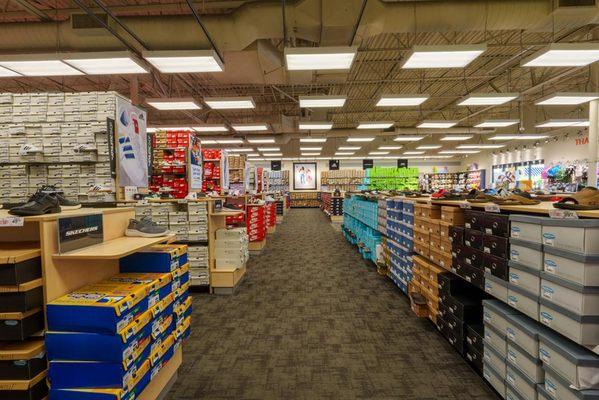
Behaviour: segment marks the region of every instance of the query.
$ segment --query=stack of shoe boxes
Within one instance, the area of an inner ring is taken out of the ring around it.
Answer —
[[[413,226],[413,202],[397,198],[388,198],[386,201],[386,223],[385,230],[387,237],[387,245],[390,255],[390,268],[389,273],[391,278],[404,294],[408,294],[408,287],[413,277],[413,241],[414,237]]]
[[[244,266],[249,258],[248,243],[248,236],[244,228],[234,228],[232,229],[219,229],[216,231],[215,252],[215,268],[240,268]]]
[[[443,273],[444,270],[423,257],[416,254],[413,258],[413,265],[412,269],[413,275],[413,279],[410,285],[410,293],[416,292],[421,294],[427,301],[428,317],[433,323],[437,324],[437,319],[439,315],[439,275]]]
[[[188,157],[191,133],[188,131],[161,131],[155,133],[152,141],[154,155],[153,166],[150,189],[155,192],[166,189],[173,198],[186,198],[189,189],[187,179],[187,173]]]
[[[387,222],[386,223],[387,217],[387,203],[386,199],[382,198],[379,198],[378,203],[378,229],[381,234],[385,235],[387,234],[386,230]]]
[[[48,329],[46,336],[49,362],[49,376],[52,399],[100,399],[100,394],[117,398],[137,397],[158,372],[164,367],[190,332],[191,298],[188,293],[189,279],[186,245],[156,245],[145,251],[120,259],[120,274],[96,284],[86,286],[51,302],[47,305]]]
[[[48,388],[46,384],[47,362],[43,339],[31,337],[44,330],[42,277],[40,251],[33,249],[26,248],[18,251],[6,251],[0,262],[0,399],[23,399],[40,400],[47,396]]]
[[[343,215],[343,197],[339,196],[334,196],[334,194],[330,192],[321,192],[321,199],[322,203],[321,207],[326,214],[330,216],[339,216]]]
[[[236,190],[243,191],[244,186],[245,162],[245,155],[228,155],[229,173],[229,190]]]
[[[269,190],[275,192],[285,192],[289,191],[289,170],[275,171],[270,170],[268,178],[269,180]]]
[[[353,195],[344,199],[343,207],[344,211],[343,223],[344,237],[351,243],[356,244],[361,255],[366,259],[376,262],[376,250],[381,241],[381,235],[378,229],[378,202],[374,199],[366,199],[361,196]]]
[[[274,201],[267,201],[265,205],[265,221],[267,229],[272,228],[276,226],[276,202]]]
[[[106,118],[116,118],[116,106],[117,94],[113,92],[90,92],[88,93],[42,93],[20,94],[0,94],[0,164],[9,163],[26,170],[26,175],[19,174],[19,186],[11,185],[5,174],[0,174],[0,188],[3,197],[11,202],[22,202],[41,185],[46,184],[55,185],[63,189],[66,197],[72,200],[91,201],[115,199],[113,195],[105,193],[88,193],[89,187],[97,185],[114,192],[114,182],[110,174],[108,147],[108,135],[106,135]],[[29,171],[34,167],[33,163],[44,163],[36,167],[37,171]]]
[[[246,207],[246,223],[247,233],[249,238],[249,242],[259,242],[263,241],[266,237],[267,228],[266,219],[266,212],[264,204],[248,204]]]

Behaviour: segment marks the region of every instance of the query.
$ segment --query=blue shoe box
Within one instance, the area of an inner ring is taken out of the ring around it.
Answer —
[[[108,282],[131,283],[130,284],[140,283],[148,285],[149,289],[148,297],[149,307],[151,307],[163,299],[174,290],[173,273],[141,273],[120,273],[106,280]]]
[[[189,265],[188,263],[172,271],[172,290],[174,291],[178,289],[183,285],[189,282]]]
[[[129,255],[120,259],[120,272],[171,272],[187,264],[187,245],[178,245],[166,244],[164,245],[155,245],[146,250]]]

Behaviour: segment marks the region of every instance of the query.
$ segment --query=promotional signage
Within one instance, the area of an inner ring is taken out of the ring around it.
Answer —
[[[398,159],[397,162],[397,167],[400,168],[407,168],[408,166],[408,160],[406,159]]]
[[[329,170],[339,170],[340,165],[340,161],[338,160],[329,160]]]
[[[271,169],[274,171],[280,171],[281,169],[281,162],[280,160],[278,161],[271,161]]]
[[[363,159],[363,169],[365,170],[371,168],[373,168],[374,164],[372,159]]]
[[[115,139],[115,120],[107,117],[107,124],[108,146],[108,151],[111,177],[114,179],[116,178],[116,162]]]
[[[199,138],[195,135],[190,135],[189,157],[190,163],[189,170],[189,185],[192,190],[198,190],[202,188],[203,171],[202,164],[201,143]]]
[[[68,252],[104,242],[103,241],[103,221],[102,214],[94,214],[90,215],[58,218],[58,237],[59,253]]]
[[[127,186],[148,187],[148,155],[146,123],[147,123],[147,113],[142,109],[133,105],[127,100],[117,97],[117,117],[115,128],[116,141],[114,142],[118,156],[118,169],[117,176],[119,186]]]

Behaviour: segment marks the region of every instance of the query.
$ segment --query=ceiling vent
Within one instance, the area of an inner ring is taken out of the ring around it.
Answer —
[[[104,28],[103,25],[87,14],[83,13],[72,13],[71,16],[71,25],[72,29],[77,30],[102,29]],[[108,15],[104,13],[94,14],[101,20],[108,25],[109,22]]]
[[[592,7],[596,6],[596,1],[598,0],[557,0],[557,7],[561,8],[572,7],[587,7],[592,6]]]

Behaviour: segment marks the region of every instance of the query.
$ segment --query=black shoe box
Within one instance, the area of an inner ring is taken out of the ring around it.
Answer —
[[[482,374],[483,370],[483,363],[484,365],[482,353],[479,352],[474,348],[466,342],[465,345],[464,357],[471,365],[477,372]]]
[[[468,324],[466,327],[466,335],[465,340],[467,345],[471,347],[480,354],[484,354],[484,340],[483,342],[484,334],[484,325],[480,324]]]
[[[454,295],[448,298],[448,308],[450,313],[456,318],[467,323],[478,322],[482,321],[482,301],[478,298],[474,298],[463,295]]]
[[[484,290],[484,270],[477,268],[464,264],[458,273],[462,277],[468,282],[477,287]]]
[[[455,241],[452,245],[452,251],[451,249],[452,257],[452,261],[454,261],[463,257],[463,253],[466,247],[462,244],[456,244]]]
[[[508,260],[504,258],[500,258],[489,254],[485,254],[484,259],[484,270],[489,273],[498,278],[503,280],[508,281],[508,275],[509,269],[508,264]]]
[[[507,237],[509,236],[509,215],[494,213],[486,213],[484,220],[484,232],[487,234],[496,236]]]
[[[484,225],[485,213],[480,211],[468,210],[464,210],[464,224],[465,228],[476,230],[483,231]]]
[[[437,278],[439,287],[439,293],[456,294],[460,293],[465,290],[469,285],[463,280],[451,273],[443,273],[438,275],[437,274]]]
[[[42,280],[38,278],[38,280],[23,284],[19,286],[6,286],[0,287],[0,313],[21,312],[25,312],[37,307],[41,307],[43,304],[43,291]]]
[[[452,244],[453,245],[457,244],[462,245],[464,242],[464,228],[462,227],[454,226],[450,226],[449,229],[449,240]]]
[[[463,354],[463,337],[464,339],[463,329],[464,325],[462,321],[456,318],[451,314],[449,314],[445,321],[446,321],[447,327],[444,335],[453,347],[461,354]]]
[[[47,359],[44,347],[44,343],[43,339],[31,339],[20,342],[8,342],[0,344],[0,381],[14,380],[17,381],[27,381],[32,379],[47,369]]]
[[[509,254],[509,245],[508,238],[499,236],[489,235],[484,235],[483,240],[483,250],[486,254],[490,254],[494,256],[507,259]]]
[[[37,257],[21,260],[18,258],[12,258],[1,260],[0,269],[0,286],[12,286],[17,285],[37,279],[42,277],[41,266],[41,257]]]
[[[48,388],[46,380],[46,373],[44,372],[33,379],[29,381],[8,381],[9,385],[3,385],[0,389],[0,399],[5,400],[40,400],[45,399],[48,395]]]
[[[478,250],[483,250],[483,236],[484,236],[483,232],[471,229],[465,229],[464,236],[464,245]]]
[[[465,247],[462,253],[465,264],[472,267],[476,268],[483,269],[483,261],[484,253],[482,250],[478,250],[474,248],[469,247]]]
[[[43,330],[44,328],[44,318],[42,308],[28,311],[23,313],[19,312],[15,313],[0,313],[0,341],[13,341],[24,340],[34,334]]]

